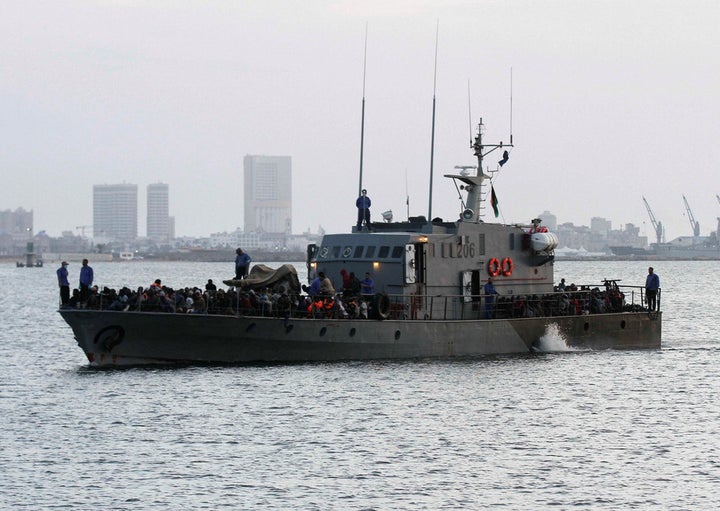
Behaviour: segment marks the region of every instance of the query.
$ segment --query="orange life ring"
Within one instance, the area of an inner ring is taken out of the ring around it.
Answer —
[[[501,267],[500,262],[498,259],[493,257],[489,260],[488,265],[488,274],[493,277],[495,277],[499,275],[501,271]]]
[[[508,277],[512,274],[514,267],[513,261],[510,257],[506,257],[502,260],[501,267],[501,271],[504,276]]]

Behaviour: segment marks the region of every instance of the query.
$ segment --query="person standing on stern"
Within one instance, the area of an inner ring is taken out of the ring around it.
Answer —
[[[657,296],[660,285],[660,281],[658,275],[654,273],[654,268],[649,266],[648,271],[648,275],[646,279],[645,289],[646,295],[646,299],[649,311],[656,311],[656,306]]]

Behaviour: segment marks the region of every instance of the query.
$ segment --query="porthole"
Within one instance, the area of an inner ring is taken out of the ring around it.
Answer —
[[[322,327],[319,333],[319,334],[321,337],[325,335],[327,331],[327,329],[326,327]]]
[[[356,329],[355,328],[351,328],[349,332],[350,337],[354,337],[356,333]]]
[[[590,327],[590,324],[587,322],[585,322],[583,327],[585,331],[588,331]]]
[[[399,340],[401,336],[401,332],[398,330],[397,329],[394,336],[395,340]]]
[[[620,324],[620,328],[623,329],[627,328],[626,327],[626,321],[624,320],[622,320]]]
[[[246,332],[248,333],[254,330],[257,325],[255,324],[257,323],[250,323],[246,328]]]

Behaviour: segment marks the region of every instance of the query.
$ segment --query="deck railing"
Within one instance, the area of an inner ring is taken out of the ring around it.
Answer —
[[[583,286],[577,290],[528,295],[422,295],[378,294],[373,296],[344,298],[338,296],[309,302],[289,300],[289,304],[282,306],[275,303],[265,303],[243,306],[238,293],[231,291],[217,293],[207,292],[203,294],[205,305],[201,310],[188,311],[185,306],[176,307],[174,300],[169,304],[146,301],[146,297],[130,299],[119,304],[103,292],[98,293],[79,307],[95,310],[107,310],[139,312],[191,313],[233,316],[267,316],[283,318],[355,318],[407,320],[444,320],[497,319],[546,316],[560,316],[622,312],[634,312],[647,311],[645,289],[641,286],[618,286],[606,288]],[[658,290],[656,311],[660,311],[662,292]]]

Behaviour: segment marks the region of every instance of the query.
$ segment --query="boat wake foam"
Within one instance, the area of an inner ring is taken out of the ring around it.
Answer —
[[[579,351],[575,348],[569,346],[566,339],[560,330],[557,324],[553,323],[547,325],[544,335],[542,335],[534,345],[535,351],[542,352],[564,352]]]

